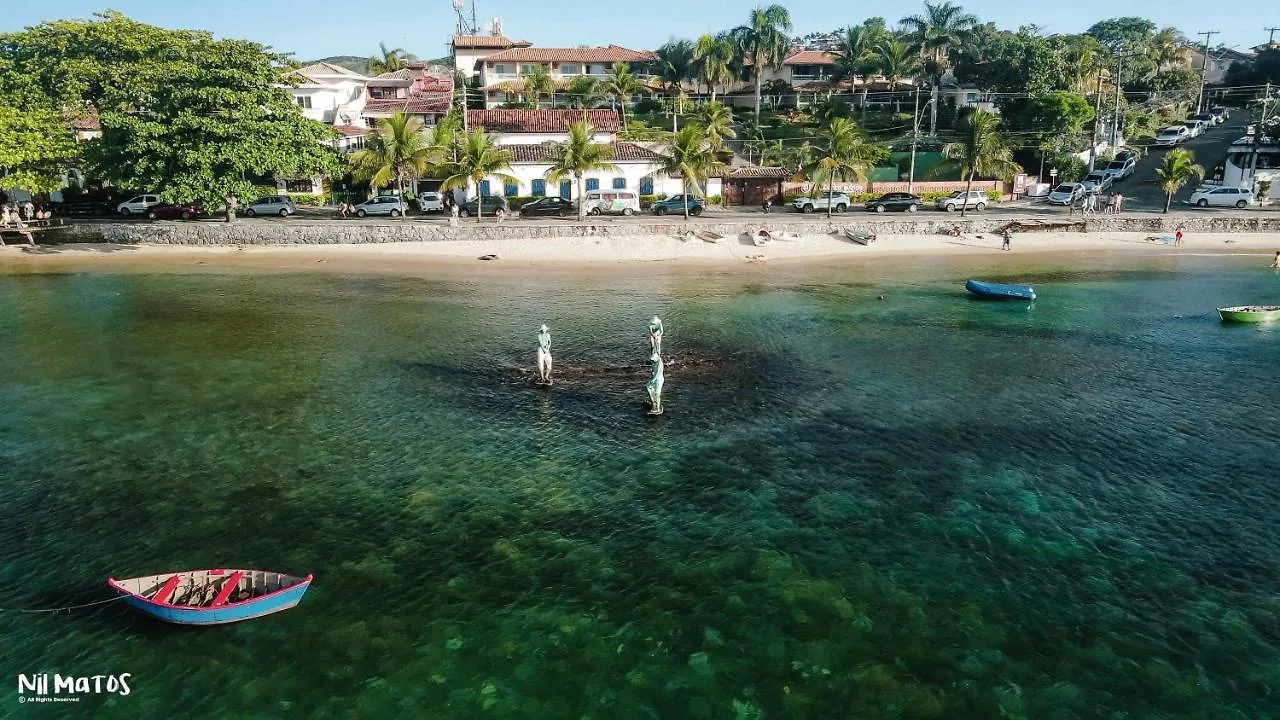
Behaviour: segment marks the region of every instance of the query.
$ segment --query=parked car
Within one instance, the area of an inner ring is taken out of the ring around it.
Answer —
[[[865,203],[866,210],[875,212],[896,211],[916,212],[923,203],[923,199],[913,194],[903,192],[889,193]]]
[[[1244,208],[1255,200],[1251,190],[1237,187],[1222,187],[1204,186],[1197,189],[1191,196],[1190,202],[1194,205],[1201,207],[1227,207]]]
[[[956,191],[938,200],[935,207],[951,212],[961,208],[966,209],[984,210],[989,201],[985,191],[975,190],[971,191]]]
[[[1155,137],[1153,143],[1156,146],[1162,146],[1166,147],[1175,146],[1184,142],[1189,138],[1189,129],[1183,125],[1176,125],[1163,128]]]
[[[260,198],[244,208],[243,214],[248,217],[253,217],[258,215],[287,217],[296,213],[297,209],[292,199],[285,196],[274,195]]]
[[[161,203],[159,196],[155,194],[142,194],[134,197],[119,204],[116,209],[119,214],[123,216],[128,216],[132,214],[140,214],[144,213],[151,208]]]
[[[1113,181],[1111,176],[1106,174],[1105,171],[1096,170],[1088,175],[1080,182],[1086,192],[1104,192],[1110,189]]]
[[[1076,183],[1063,183],[1056,187],[1048,196],[1048,203],[1056,205],[1071,205],[1081,198],[1086,192],[1082,184]]]
[[[191,204],[186,204],[178,205],[166,203],[162,203],[151,207],[147,211],[147,217],[151,219],[172,220],[177,219],[186,220],[193,219],[199,216],[201,212],[199,208]]]
[[[576,206],[569,200],[556,196],[544,197],[532,202],[526,203],[520,207],[520,217],[548,216],[566,217],[577,213]]]
[[[1142,157],[1140,151],[1124,148],[1115,153],[1113,161],[1127,161],[1132,160],[1134,163]]]
[[[814,198],[804,197],[796,198],[793,202],[794,207],[798,212],[811,213],[816,210],[825,212],[829,206],[833,212],[843,212],[852,204],[848,196],[841,192],[822,192],[816,194]]]
[[[1205,131],[1205,125],[1200,120],[1188,119],[1183,121],[1183,126],[1188,130],[1188,139],[1200,136]]]
[[[495,215],[499,208],[505,213],[509,211],[509,205],[505,197],[488,195],[481,198],[474,198],[459,206],[460,216],[464,217],[490,215]]]
[[[437,192],[423,192],[418,195],[417,202],[420,211],[425,213],[432,212],[443,212],[445,208],[441,194]]]
[[[374,215],[386,215],[392,217],[398,217],[404,215],[407,209],[407,203],[398,196],[379,196],[356,205],[354,211],[357,217],[361,218]]]
[[[1190,119],[1202,122],[1206,128],[1210,128],[1220,123],[1222,121],[1217,116],[1209,112],[1208,112],[1195,115]]]
[[[1219,123],[1224,122],[1230,118],[1230,113],[1229,109],[1223,106],[1215,106],[1210,108],[1210,112],[1214,114],[1218,119]]]
[[[1136,162],[1131,158],[1125,159],[1117,159],[1108,164],[1102,171],[1105,174],[1114,182],[1130,177],[1134,173],[1136,166]]]
[[[705,202],[693,195],[673,195],[665,199],[654,202],[650,209],[655,215],[676,214],[683,214],[685,205],[685,198],[687,197],[689,215],[699,216],[705,208]]]
[[[583,202],[589,215],[599,215],[603,213],[609,213],[620,214],[628,216],[640,211],[639,195],[635,192],[623,189],[612,189],[608,190],[594,190],[586,192]]]

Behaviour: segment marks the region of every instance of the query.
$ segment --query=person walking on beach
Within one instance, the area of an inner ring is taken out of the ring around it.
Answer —
[[[1177,246],[1181,244],[1183,237],[1183,226],[1179,225],[1176,229],[1175,234],[1175,240],[1174,245]]]
[[[1116,193],[1114,197],[1115,205],[1115,213],[1120,214],[1123,209],[1124,196],[1120,193]]]
[[[1007,251],[1011,249],[1010,243],[1011,239],[1011,232],[1007,229],[1002,232],[1002,250]]]

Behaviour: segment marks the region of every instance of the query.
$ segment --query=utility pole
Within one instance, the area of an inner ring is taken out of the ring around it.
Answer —
[[[919,112],[919,103],[920,91],[918,85],[915,89],[915,108],[913,114],[913,129],[910,160],[908,186],[907,193],[913,193],[915,163],[917,147],[919,136],[919,127],[920,123]]]
[[[1209,57],[1209,45],[1212,35],[1220,34],[1220,31],[1203,31],[1196,34],[1205,36],[1201,73],[1201,78],[1200,89],[1197,104],[1197,113],[1203,112],[1203,108],[1206,80],[1207,64]]]
[[[1102,96],[1101,97],[1103,73],[1103,68],[1099,68],[1098,73],[1097,86],[1095,94],[1095,120],[1091,138],[1090,155],[1088,169],[1089,173],[1093,172],[1095,168],[1096,156],[1096,149],[1100,127],[1100,115]],[[1041,153],[1043,162],[1043,150]],[[1041,174],[1043,176],[1043,168]]]
[[[1280,30],[1280,27],[1269,27],[1263,29],[1269,32],[1268,48],[1274,45],[1274,36],[1276,31]]]
[[[1257,162],[1261,147],[1261,140],[1264,130],[1266,122],[1269,103],[1271,99],[1271,83],[1268,81],[1266,85],[1262,108],[1262,114],[1260,119],[1255,128],[1253,143],[1253,152],[1250,163],[1250,184],[1249,188],[1252,189],[1255,185]]]
[[[1124,55],[1117,55],[1117,71],[1115,79],[1115,105],[1113,119],[1113,124],[1110,137],[1110,146],[1114,150],[1117,144],[1118,140],[1120,117],[1121,84],[1122,74],[1122,66]]]

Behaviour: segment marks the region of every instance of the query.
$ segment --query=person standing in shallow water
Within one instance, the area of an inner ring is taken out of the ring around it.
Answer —
[[[1280,269],[1280,251],[1276,251],[1275,255],[1275,259],[1271,267],[1276,269]]]

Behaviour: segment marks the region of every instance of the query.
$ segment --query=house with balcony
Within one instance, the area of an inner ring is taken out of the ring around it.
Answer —
[[[358,123],[366,98],[366,83],[371,79],[341,66],[320,62],[291,71],[288,75],[297,81],[297,85],[290,85],[285,88],[295,100],[303,116],[330,125],[352,125]]]
[[[531,46],[530,42],[523,40],[511,40],[499,33],[484,35],[454,35],[452,39],[451,52],[454,59],[455,72],[464,74],[468,79],[476,77],[484,60],[494,54],[514,48],[526,48]]]
[[[438,117],[447,113],[453,98],[453,79],[446,68],[442,69],[422,63],[411,63],[402,69],[381,74],[367,81],[364,104],[359,114],[359,123],[369,128],[376,127],[378,121],[388,117],[398,111],[419,119],[426,127],[434,126]]]
[[[631,65],[633,73],[642,76],[648,74],[648,66],[657,58],[652,52],[632,50],[615,45],[603,47],[558,48],[514,47],[485,57],[481,63],[478,82],[487,109],[520,99],[524,88],[523,78],[539,66],[546,70],[559,92],[566,88],[575,78],[590,77],[602,81],[607,81],[612,63],[624,62]]]

